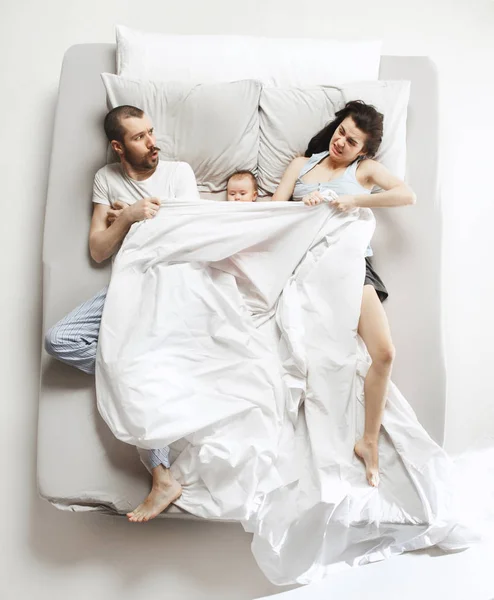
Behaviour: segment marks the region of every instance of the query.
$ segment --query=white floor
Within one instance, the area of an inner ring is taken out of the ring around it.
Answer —
[[[410,553],[367,566],[350,569],[329,577],[324,581],[273,596],[260,598],[256,600],[353,600],[494,600],[494,545],[483,544],[473,547],[467,551],[450,554],[427,552]]]

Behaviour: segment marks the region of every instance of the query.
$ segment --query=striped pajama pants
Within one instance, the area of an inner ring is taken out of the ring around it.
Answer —
[[[48,354],[61,361],[77,368],[88,374],[95,374],[96,355],[100,324],[108,287],[105,287],[93,297],[76,308],[52,327],[45,336],[45,348]],[[169,453],[169,447],[150,450],[138,448],[139,455],[143,463],[149,471],[161,464],[166,468],[170,468]]]

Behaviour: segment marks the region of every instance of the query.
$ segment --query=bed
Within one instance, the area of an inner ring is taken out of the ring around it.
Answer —
[[[421,423],[436,442],[442,445],[445,407],[445,372],[441,336],[441,223],[438,181],[438,117],[437,74],[433,63],[427,57],[400,57],[382,56],[380,79],[407,79],[412,83],[407,126],[407,179],[419,198],[413,210],[374,211],[379,225],[373,240],[376,267],[391,292],[386,306],[397,352],[393,379],[416,412]],[[77,305],[101,289],[110,280],[109,264],[97,265],[89,258],[87,239],[91,212],[91,191],[94,173],[106,162],[107,144],[100,124],[107,108],[100,72],[115,73],[115,46],[110,44],[86,44],[70,47],[64,58],[60,80],[51,157],[45,221],[43,257],[43,315],[44,331]],[[96,511],[121,516],[141,501],[149,489],[149,476],[143,467],[134,448],[115,439],[99,415],[95,400],[94,378],[53,360],[42,351],[38,437],[38,485],[41,496],[59,509],[77,511]],[[194,518],[175,506],[161,517]]]

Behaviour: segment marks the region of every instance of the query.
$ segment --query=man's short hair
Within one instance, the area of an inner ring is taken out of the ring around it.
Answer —
[[[240,179],[246,177],[250,178],[255,192],[258,192],[258,184],[256,178],[252,172],[248,170],[239,170],[230,175],[230,176],[227,181],[227,185],[231,180]]]
[[[113,108],[106,116],[104,122],[104,130],[109,142],[115,140],[123,144],[125,131],[122,122],[125,119],[132,117],[142,118],[144,116],[144,112],[140,109],[129,105],[124,105]]]

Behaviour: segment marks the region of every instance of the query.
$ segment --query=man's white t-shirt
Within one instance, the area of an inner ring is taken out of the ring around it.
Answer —
[[[195,176],[190,165],[184,162],[168,161],[160,161],[154,173],[147,180],[139,181],[130,178],[125,172],[120,163],[115,163],[104,166],[95,175],[93,187],[93,202],[111,206],[118,200],[131,204],[143,198],[156,197],[162,201],[182,199],[200,199]]]

